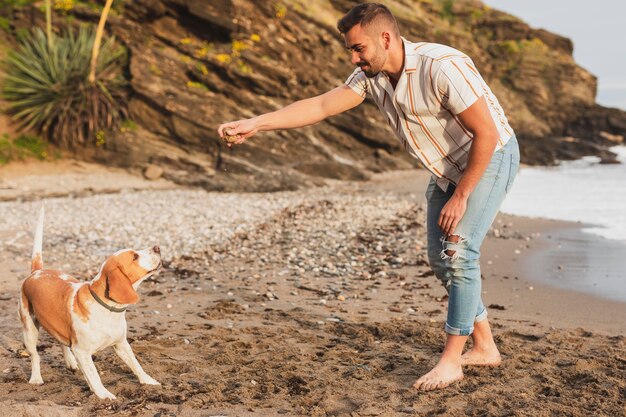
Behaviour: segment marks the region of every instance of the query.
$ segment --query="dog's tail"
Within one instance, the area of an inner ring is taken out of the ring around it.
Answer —
[[[31,265],[31,273],[37,270],[43,269],[42,245],[43,235],[44,209],[43,205],[40,210],[39,217],[35,230],[33,248],[32,258]]]

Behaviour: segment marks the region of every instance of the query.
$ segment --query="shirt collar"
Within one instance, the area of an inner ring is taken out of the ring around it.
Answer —
[[[404,50],[404,73],[410,73],[416,71],[417,65],[417,55],[414,50],[414,46],[415,44],[409,41],[402,37],[403,44]]]

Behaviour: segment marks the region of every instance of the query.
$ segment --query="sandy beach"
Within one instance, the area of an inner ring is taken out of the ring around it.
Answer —
[[[82,163],[54,170],[0,171],[0,223],[0,320],[0,404],[2,415],[39,416],[430,416],[613,416],[626,414],[626,304],[544,284],[532,264],[542,252],[556,245],[577,225],[563,222],[499,215],[483,246],[483,296],[504,361],[500,368],[466,368],[464,380],[442,391],[424,393],[413,390],[410,385],[433,366],[443,346],[446,293],[429,269],[425,255],[424,197],[427,173],[413,170],[378,174],[369,182],[328,182],[327,186],[292,192],[264,194],[222,194],[178,187],[165,181],[153,182],[127,173]],[[111,251],[136,244],[160,244],[167,268],[139,288],[140,302],[128,309],[129,340],[144,370],[162,383],[162,387],[143,387],[109,348],[94,357],[104,384],[119,400],[104,403],[91,394],[82,375],[65,369],[59,344],[43,331],[39,343],[45,385],[29,386],[30,361],[24,350],[16,308],[20,282],[28,275],[33,216],[45,200],[47,215],[44,236],[44,263],[84,279],[90,278]]]

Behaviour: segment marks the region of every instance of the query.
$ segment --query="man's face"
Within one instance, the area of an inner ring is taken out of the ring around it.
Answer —
[[[367,77],[373,78],[382,70],[387,58],[387,52],[383,45],[383,40],[382,33],[380,33],[373,27],[369,27],[364,30],[358,23],[344,35],[346,47],[351,52],[351,62],[361,68]]]

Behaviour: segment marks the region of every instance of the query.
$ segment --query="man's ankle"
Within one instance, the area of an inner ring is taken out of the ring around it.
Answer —
[[[496,351],[498,350],[496,345],[495,342],[482,342],[484,343],[475,344],[469,349],[481,352],[485,352]]]

